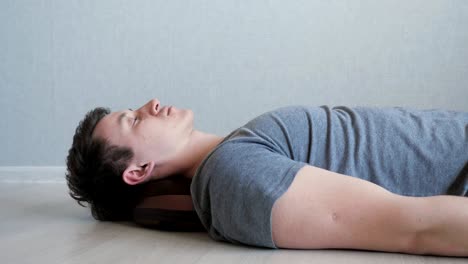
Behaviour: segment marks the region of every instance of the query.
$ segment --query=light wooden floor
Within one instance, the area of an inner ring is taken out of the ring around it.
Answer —
[[[274,250],[235,245],[214,241],[205,233],[177,233],[146,229],[130,223],[108,223],[95,221],[91,216],[88,208],[79,207],[68,195],[65,183],[0,183],[0,263],[24,263],[133,263],[249,263],[347,263],[406,263],[467,263],[467,258],[423,256],[366,251],[348,250]]]

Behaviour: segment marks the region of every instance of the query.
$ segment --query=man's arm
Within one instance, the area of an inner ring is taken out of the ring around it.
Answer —
[[[460,197],[435,196],[431,197],[413,197],[397,195],[373,183],[357,178],[348,176],[307,165],[299,171],[286,193],[277,200],[273,207],[272,216],[273,239],[277,247],[284,248],[301,248],[308,249],[331,248],[347,248],[416,254],[428,254],[458,256],[468,256],[468,199]]]

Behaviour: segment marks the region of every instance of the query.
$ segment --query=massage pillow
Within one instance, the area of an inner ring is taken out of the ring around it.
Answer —
[[[190,190],[191,179],[180,176],[176,176],[158,180],[150,181],[146,183],[139,202],[134,209],[133,216],[135,223],[146,227],[170,231],[205,231],[193,206]]]

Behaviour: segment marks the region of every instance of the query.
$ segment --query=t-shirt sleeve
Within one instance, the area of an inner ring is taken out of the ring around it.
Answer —
[[[200,173],[192,184],[191,189],[195,208],[210,236],[215,240],[228,241],[232,243],[271,248],[276,248],[272,238],[271,212],[274,202],[288,189],[297,173],[306,163],[295,161],[274,151],[267,146],[256,143],[229,143],[221,147],[207,159]]]

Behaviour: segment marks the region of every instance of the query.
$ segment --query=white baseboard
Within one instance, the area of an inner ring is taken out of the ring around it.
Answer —
[[[65,177],[66,167],[56,166],[36,166],[38,167],[30,166],[0,166],[0,183],[4,182],[7,183],[65,183]]]

